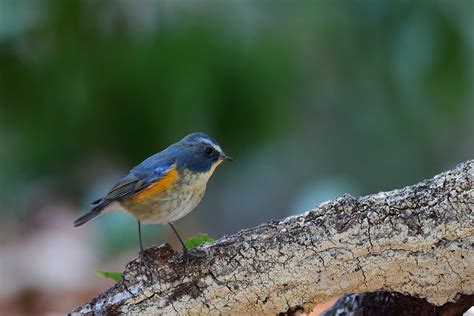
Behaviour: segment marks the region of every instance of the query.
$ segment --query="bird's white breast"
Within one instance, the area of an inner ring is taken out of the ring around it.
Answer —
[[[138,205],[127,205],[125,210],[144,223],[166,223],[173,222],[183,217],[189,213],[198,205],[205,193],[207,182],[217,166],[217,164],[207,172],[201,173],[193,173],[189,170],[185,170],[181,172],[179,180],[172,186],[158,195]]]

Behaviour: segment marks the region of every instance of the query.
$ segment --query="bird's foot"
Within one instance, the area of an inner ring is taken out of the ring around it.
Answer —
[[[154,258],[148,254],[146,250],[143,250],[139,252],[139,257],[141,262],[149,263],[153,263],[154,262]]]
[[[153,282],[152,271],[152,267],[154,260],[146,251],[140,251],[139,253],[140,265],[144,275],[150,282]]]
[[[193,256],[190,250],[184,247],[183,249],[182,256],[183,259],[185,263],[185,268],[187,268]]]

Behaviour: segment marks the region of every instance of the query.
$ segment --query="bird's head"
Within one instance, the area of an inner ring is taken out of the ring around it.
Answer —
[[[180,165],[194,172],[213,172],[218,165],[223,161],[232,161],[233,159],[225,154],[215,139],[205,133],[197,132],[188,135],[176,144],[179,151],[178,160],[178,166]]]

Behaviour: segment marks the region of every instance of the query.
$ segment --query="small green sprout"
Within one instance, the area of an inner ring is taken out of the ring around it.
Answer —
[[[187,249],[192,249],[200,246],[206,243],[209,243],[215,241],[214,239],[205,234],[200,233],[198,236],[192,236],[188,238],[185,242],[185,245]]]
[[[111,279],[115,281],[119,281],[121,279],[122,273],[120,272],[110,272],[98,270],[95,270],[95,273],[105,278],[107,278]]]

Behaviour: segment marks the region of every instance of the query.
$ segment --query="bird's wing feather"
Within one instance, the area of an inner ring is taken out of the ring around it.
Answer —
[[[134,194],[142,189],[147,186],[146,181],[135,176],[125,178],[117,183],[106,196],[105,198],[109,200],[118,200]]]
[[[159,166],[154,168],[149,165],[144,168],[139,168],[140,165],[135,168],[115,185],[104,198],[98,200],[93,203],[93,209],[102,209],[104,208],[113,202],[122,200],[123,199],[135,195],[166,176],[169,172],[175,168],[174,161],[159,161]]]

